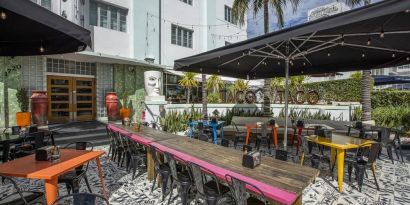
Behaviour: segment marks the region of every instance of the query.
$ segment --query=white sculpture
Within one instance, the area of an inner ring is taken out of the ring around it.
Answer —
[[[147,96],[160,96],[161,78],[161,72],[157,71],[147,71],[145,72],[144,73],[144,81],[145,89]]]

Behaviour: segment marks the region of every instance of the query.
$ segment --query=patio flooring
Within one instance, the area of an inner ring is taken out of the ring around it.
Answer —
[[[346,175],[342,193],[337,192],[337,182],[331,178],[326,170],[328,166],[325,164],[321,168],[322,172],[315,182],[305,189],[303,193],[303,204],[401,204],[410,204],[410,165],[409,161],[410,152],[406,151],[406,163],[397,162],[393,165],[386,156],[382,156],[382,159],[377,161],[377,177],[381,191],[377,191],[370,171],[368,172],[369,176],[365,181],[361,192],[358,191],[356,182],[353,178],[351,183],[349,183]],[[165,202],[161,202],[161,189],[156,189],[151,194],[150,189],[152,184],[146,179],[146,173],[142,174],[133,181],[132,176],[126,172],[125,168],[121,167],[117,167],[117,164],[109,160],[104,156],[102,159],[102,165],[105,182],[110,194],[110,204],[167,204],[168,197]],[[100,193],[101,191],[99,180],[97,174],[97,169],[94,162],[91,162],[88,172],[88,177],[94,193]],[[43,182],[38,180],[17,179],[19,186],[24,190],[39,190],[43,191]],[[11,191],[11,184],[0,185],[0,198]],[[64,185],[59,185],[60,195],[66,194],[66,190]],[[81,192],[88,192],[84,183],[81,187]],[[179,204],[179,197],[172,202],[172,204]],[[106,150],[107,146],[95,148],[102,150]]]

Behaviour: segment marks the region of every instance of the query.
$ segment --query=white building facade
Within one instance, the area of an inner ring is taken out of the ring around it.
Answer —
[[[233,0],[30,0],[69,20],[90,30],[92,39],[92,47],[83,52],[48,56],[21,57],[22,70],[21,75],[21,84],[29,91],[29,95],[36,90],[46,91],[49,98],[49,122],[60,122],[102,119],[106,118],[105,101],[106,92],[116,91],[120,99],[127,95],[134,110],[138,111],[144,94],[142,73],[147,70],[156,70],[163,71],[173,67],[174,60],[193,55],[232,43],[247,39],[246,25],[241,26],[236,25],[231,12]]]

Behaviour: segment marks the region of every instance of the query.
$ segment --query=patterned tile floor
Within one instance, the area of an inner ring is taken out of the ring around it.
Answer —
[[[377,191],[370,171],[368,172],[369,178],[365,180],[361,193],[357,188],[357,183],[353,182],[349,182],[346,175],[342,193],[337,192],[337,181],[333,180],[328,171],[326,165],[319,167],[322,171],[320,176],[309,186],[304,190],[302,200],[304,204],[332,204],[336,205],[343,204],[373,204],[377,205],[392,204],[410,204],[410,163],[405,163],[397,162],[393,165],[390,160],[386,160],[386,156],[382,156],[382,159],[377,161],[377,177],[381,191]],[[167,197],[165,202],[161,202],[161,189],[156,189],[151,193],[151,184],[146,177],[146,173],[143,173],[134,180],[131,179],[131,174],[128,174],[125,169],[121,167],[117,167],[116,163],[108,160],[107,157],[102,157],[102,165],[105,183],[109,191],[111,204],[124,204],[129,205],[136,204],[167,204]],[[91,162],[89,167],[88,174],[89,179],[93,192],[100,193],[101,189],[95,163]],[[41,180],[37,180],[17,179],[19,186],[24,190],[43,190],[44,184]],[[10,184],[4,184],[0,186],[0,198],[8,194],[12,189]],[[64,185],[59,185],[60,195],[64,195],[66,190]],[[82,184],[80,191],[87,192],[86,186]],[[179,200],[177,197],[171,204],[179,204]],[[106,147],[98,147],[98,149],[106,150]]]

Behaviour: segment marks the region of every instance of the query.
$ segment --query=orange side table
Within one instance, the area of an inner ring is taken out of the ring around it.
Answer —
[[[105,189],[101,166],[99,157],[106,153],[102,151],[72,150],[70,149],[61,149],[61,157],[60,161],[54,163],[46,161],[36,161],[34,154],[11,161],[0,165],[0,175],[33,179],[42,179],[45,181],[46,203],[50,205],[57,199],[58,193],[58,177],[63,174],[75,168],[92,160],[95,160],[98,168],[98,173],[102,187],[103,194],[106,198],[108,196]]]

